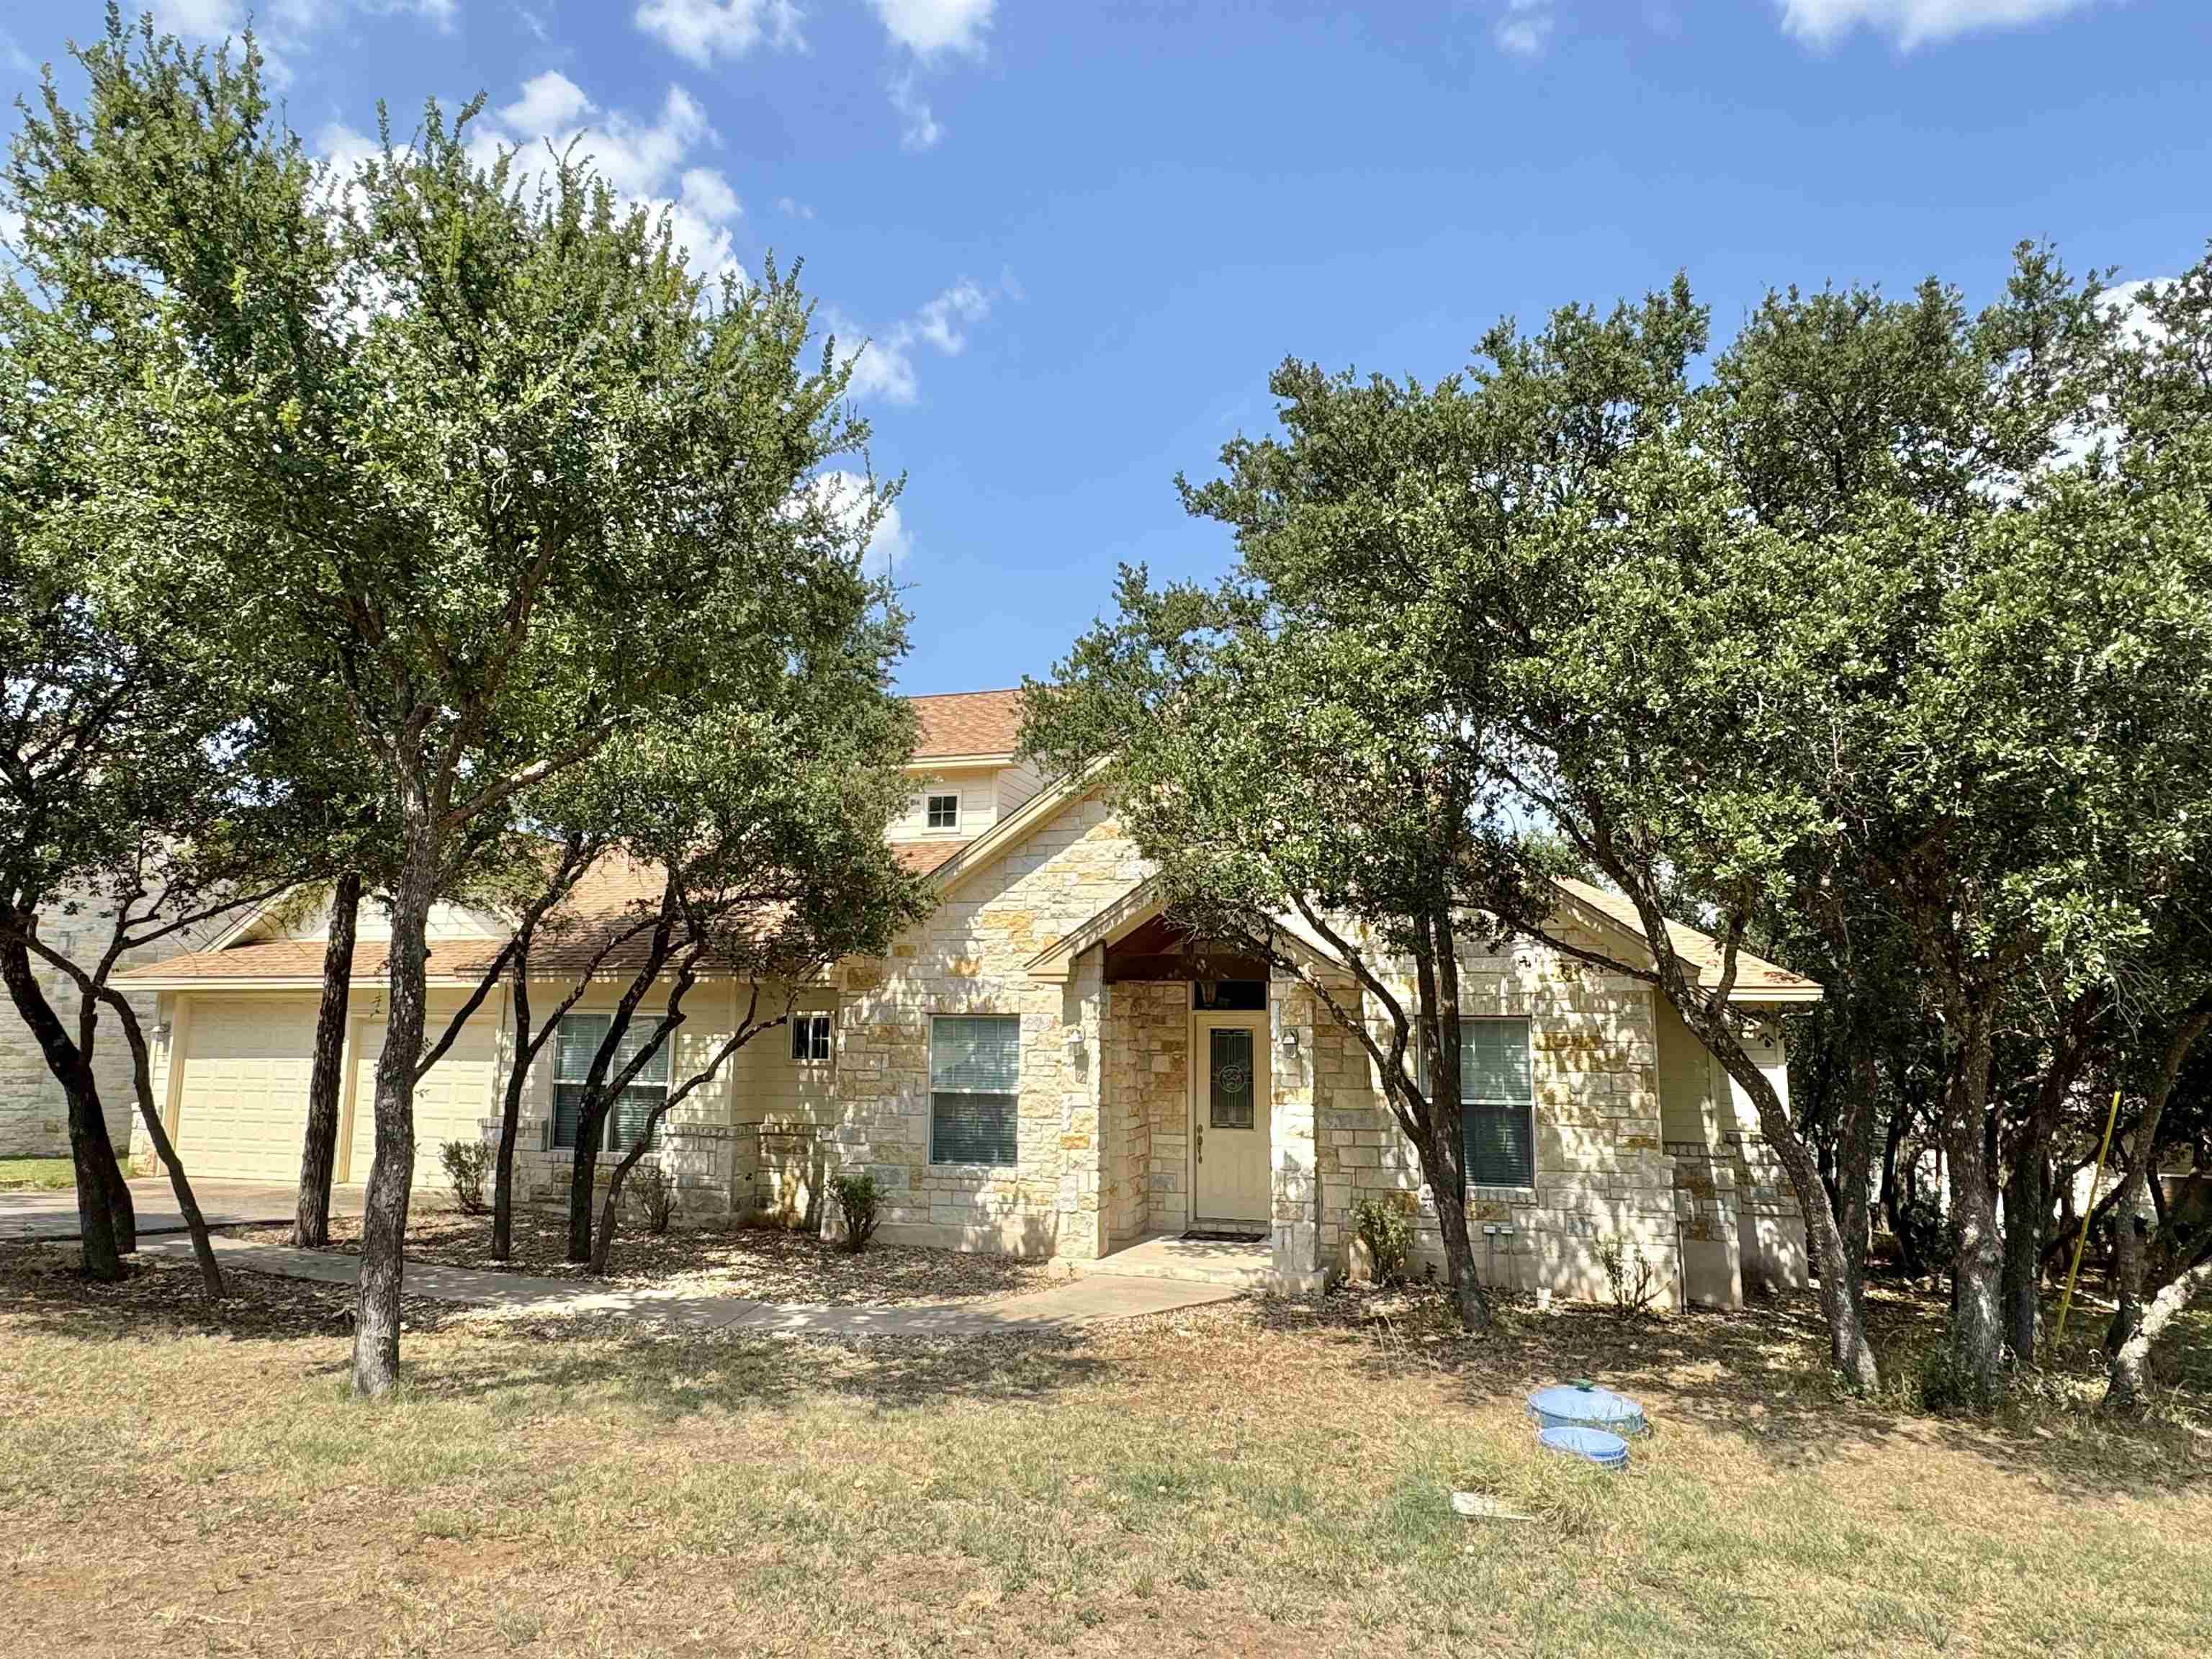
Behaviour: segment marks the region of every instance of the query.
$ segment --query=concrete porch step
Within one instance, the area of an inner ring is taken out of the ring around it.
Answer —
[[[1085,1274],[1172,1279],[1249,1289],[1264,1288],[1273,1278],[1272,1252],[1268,1243],[1186,1239],[1176,1234],[1152,1236],[1083,1266]]]

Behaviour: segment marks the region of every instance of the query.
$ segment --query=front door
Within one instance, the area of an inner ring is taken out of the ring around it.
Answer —
[[[1271,1222],[1269,1133],[1270,1103],[1266,1013],[1198,1014],[1194,1018],[1196,1059],[1193,1112],[1194,1222],[1200,1228],[1231,1225],[1242,1230],[1266,1231]]]

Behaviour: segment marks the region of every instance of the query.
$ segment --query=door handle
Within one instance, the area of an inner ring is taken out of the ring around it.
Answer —
[[[1203,1152],[1204,1125],[1194,1126],[1194,1152],[1197,1160],[1202,1161]]]

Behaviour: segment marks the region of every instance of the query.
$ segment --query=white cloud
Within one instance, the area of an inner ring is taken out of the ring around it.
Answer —
[[[853,364],[847,394],[856,400],[908,405],[918,398],[918,376],[909,347],[913,337],[902,326],[885,337],[871,338],[852,319],[827,307],[822,314],[825,330],[837,342],[842,361]]]
[[[735,193],[721,173],[710,168],[695,167],[685,170],[682,176],[680,201],[685,209],[710,222],[720,222],[740,216],[742,210]]]
[[[593,106],[581,89],[558,71],[549,70],[525,82],[520,98],[497,112],[501,120],[534,132],[549,131],[574,123]]]
[[[777,211],[784,216],[801,220],[811,220],[816,216],[814,208],[787,195],[778,198],[775,204]]]
[[[735,258],[730,224],[743,215],[740,201],[723,173],[696,160],[696,151],[719,141],[701,105],[680,85],[671,84],[656,116],[650,120],[598,105],[580,86],[559,72],[548,70],[524,83],[516,100],[495,110],[476,127],[471,149],[480,165],[489,166],[501,151],[517,151],[514,171],[523,182],[546,165],[550,153],[586,159],[625,204],[668,216],[672,235],[694,274],[714,279],[728,273],[744,280],[746,273]],[[344,154],[346,129],[326,129],[321,145],[325,154]]]
[[[1556,25],[1551,0],[1507,0],[1507,14],[1499,19],[1495,28],[1495,39],[1500,49],[1513,56],[1533,58],[1542,53]]]
[[[914,318],[913,333],[946,355],[957,355],[964,348],[966,338],[958,327],[960,324],[982,320],[989,313],[989,298],[974,281],[963,277],[921,307]]]
[[[984,50],[983,37],[992,21],[996,0],[870,0],[893,41],[925,58],[949,51],[979,57]]]
[[[643,0],[633,15],[636,26],[689,60],[706,67],[718,57],[741,58],[763,43],[779,49],[804,50],[805,43],[800,27],[802,15],[793,0]]]
[[[817,475],[808,482],[808,491],[826,513],[842,520],[848,529],[856,531],[866,514],[872,488],[866,476],[848,471],[834,470]],[[911,538],[895,501],[881,509],[866,545],[866,563],[870,570],[905,564],[914,550]]]
[[[2089,0],[1778,0],[1785,31],[1815,46],[1827,46],[1859,27],[1892,37],[1900,50],[1910,51],[1921,45],[1942,41],[1974,30],[2015,26],[2051,17],[2087,3]]]
[[[340,22],[349,11],[376,16],[412,15],[434,25],[441,32],[451,32],[458,15],[457,0],[270,0],[264,5],[252,0],[154,0],[151,7],[157,32],[173,33],[191,42],[214,44],[239,39],[251,27],[264,58],[270,85],[281,89],[292,81],[291,60],[310,48],[313,38]],[[139,8],[125,7],[126,15]]]
[[[847,358],[854,364],[848,394],[858,400],[878,400],[902,405],[915,403],[920,392],[915,349],[925,345],[946,356],[958,356],[967,346],[969,328],[989,316],[995,295],[964,276],[924,303],[888,331],[868,339]],[[861,337],[862,331],[840,313],[825,312],[824,323],[842,344]],[[1010,278],[1003,291],[1014,294]]]
[[[943,136],[944,129],[933,116],[930,105],[915,93],[911,75],[895,77],[889,87],[891,106],[900,118],[902,143],[909,149],[926,149],[934,147]]]

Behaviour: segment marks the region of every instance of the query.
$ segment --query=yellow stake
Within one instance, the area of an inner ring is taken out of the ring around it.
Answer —
[[[2097,1191],[2114,1130],[2121,1090],[2115,1088],[2082,1219],[2062,1298],[2062,1306],[2052,1345],[2054,1351],[2063,1340],[2076,1277],[2096,1201]],[[2121,1218],[2121,1224],[2125,1224],[2126,1218]]]

